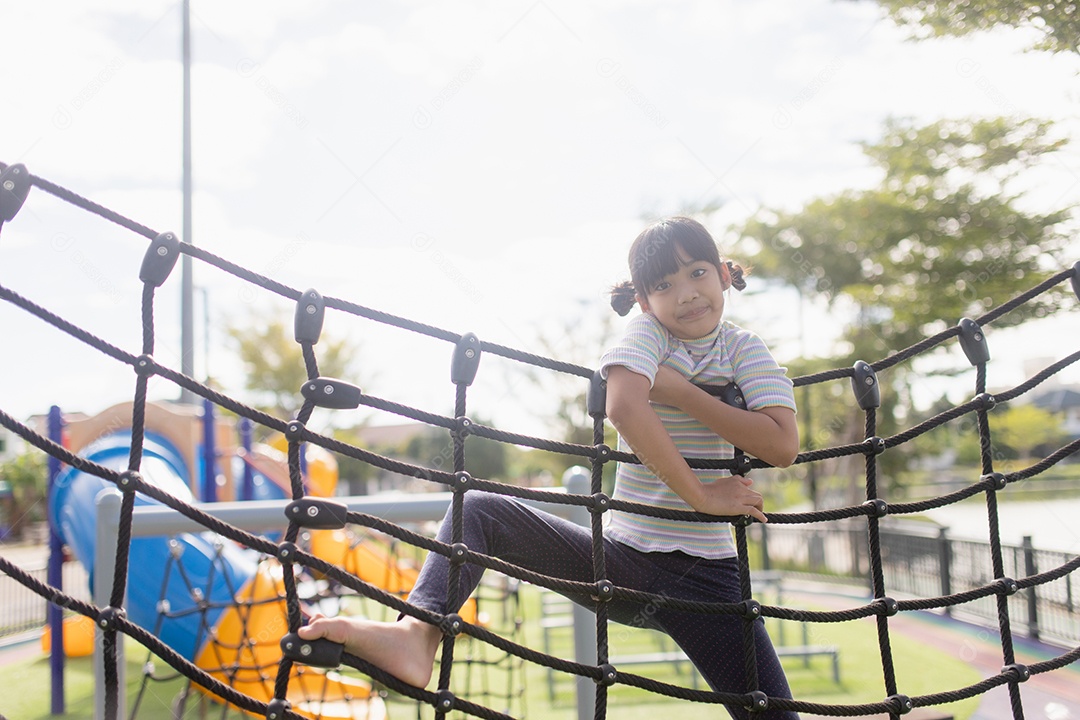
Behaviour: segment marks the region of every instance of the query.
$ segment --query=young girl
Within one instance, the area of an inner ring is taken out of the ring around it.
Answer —
[[[632,245],[629,258],[632,281],[613,290],[612,306],[624,316],[636,300],[644,313],[630,322],[623,339],[603,356],[600,370],[607,379],[607,413],[626,446],[638,456],[642,465],[624,464],[618,468],[614,497],[656,506],[725,516],[750,515],[765,523],[762,496],[751,488],[751,480],[719,470],[691,470],[684,457],[731,458],[734,445],[775,466],[788,467],[799,450],[792,385],[758,337],[722,320],[727,287],[745,287],[739,266],[721,261],[715,242],[701,224],[687,218],[670,218],[645,229]],[[607,578],[616,585],[689,601],[740,602],[738,570],[730,528],[726,523],[681,522],[612,511],[604,539]],[[539,573],[581,582],[593,582],[591,530],[499,495],[470,490],[464,497],[464,541],[470,550],[500,558]],[[611,620],[667,632],[686,653],[714,690],[740,693],[745,691],[742,617],[726,615],[704,615],[616,600],[607,604]],[[408,615],[395,623],[318,616],[299,633],[305,640],[326,637],[412,685],[428,684],[442,631]],[[449,562],[433,552],[421,572],[408,602],[440,614],[455,612],[478,584],[484,568],[463,564],[458,596],[446,603]],[[787,682],[760,619],[755,623],[758,688],[773,697],[791,697]],[[720,384],[731,381],[738,383],[749,411],[726,405],[694,384]],[[451,540],[449,512],[437,536],[443,543]],[[791,718],[798,716],[773,710],[754,717]],[[570,597],[586,607],[594,607],[591,597]],[[736,718],[748,717],[746,711],[728,708]]]

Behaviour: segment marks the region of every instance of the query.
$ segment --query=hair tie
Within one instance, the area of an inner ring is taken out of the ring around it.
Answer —
[[[725,262],[731,277],[731,286],[740,291],[744,290],[746,285],[743,268],[729,260]]]
[[[612,288],[610,298],[611,307],[621,316],[627,315],[636,302],[636,292],[632,282],[626,281]]]

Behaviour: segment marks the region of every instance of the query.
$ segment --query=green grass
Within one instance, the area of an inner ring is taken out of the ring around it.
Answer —
[[[831,661],[828,657],[813,657],[807,666],[801,658],[785,658],[784,664],[795,698],[824,704],[855,704],[880,702],[885,694],[874,619],[809,626],[809,643],[840,647],[841,683],[833,681]],[[514,665],[510,671],[475,665],[466,667],[460,661],[471,654],[495,662],[500,654],[496,649],[463,637],[455,647],[455,667],[452,685],[457,695],[529,720],[571,720],[577,717],[573,678],[555,673],[555,702],[549,701],[547,668],[508,659],[502,661]],[[93,672],[89,658],[67,660],[66,683],[67,715],[49,715],[49,658],[42,656],[4,666],[0,672],[7,688],[19,688],[0,697],[0,714],[10,718],[80,720],[93,718]],[[964,687],[982,678],[956,656],[945,654],[893,632],[891,642],[899,686],[905,694],[914,696]],[[616,685],[609,689],[608,716],[620,720],[653,720],[659,714],[668,715],[678,706],[679,720],[714,720],[727,714],[715,706],[673,700],[627,686]],[[142,670],[148,654],[131,640],[126,645],[128,695],[128,712],[142,688],[139,718],[154,720],[172,718],[172,705],[186,682],[183,678],[162,682],[142,683]],[[514,614],[526,620],[515,640],[538,650],[544,642],[538,622],[539,595],[529,586],[521,592],[522,605]],[[657,651],[656,633],[612,625],[610,635],[613,655]],[[692,686],[691,669],[668,664],[629,666],[625,671],[678,685]],[[569,627],[552,631],[552,655],[573,660]],[[501,608],[487,604],[492,628],[505,635],[511,635],[514,617],[503,618]],[[418,717],[415,703],[388,699],[389,719]],[[973,714],[978,705],[978,698],[942,707],[962,720]],[[790,622],[783,630],[787,644],[801,643],[801,626]],[[781,620],[767,620],[774,642],[779,639]],[[171,675],[171,668],[158,661],[156,675]],[[485,695],[484,690],[513,697],[509,701]],[[189,705],[185,718],[201,716]],[[207,717],[221,718],[220,711],[207,713]],[[430,719],[429,707],[418,716]],[[699,679],[698,688],[708,689]]]

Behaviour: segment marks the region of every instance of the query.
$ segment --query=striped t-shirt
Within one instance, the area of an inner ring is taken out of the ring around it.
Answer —
[[[773,405],[795,409],[792,382],[778,365],[762,340],[754,334],[724,321],[708,336],[692,340],[682,340],[675,337],[651,314],[644,313],[630,322],[621,341],[602,356],[600,372],[606,378],[609,366],[621,365],[648,378],[651,386],[660,363],[667,365],[698,385],[720,385],[733,381],[739,386],[750,411]],[[613,511],[605,533],[610,537],[645,552],[664,552],[679,550],[691,555],[713,559],[732,557],[737,555],[728,523],[684,522]],[[652,402],[653,408],[685,458],[729,459],[733,457],[733,446],[678,408]],[[643,465],[621,463],[617,472],[613,498],[664,508],[692,510],[690,506]],[[724,470],[694,469],[704,484],[731,473]],[[620,449],[633,452],[621,438]]]

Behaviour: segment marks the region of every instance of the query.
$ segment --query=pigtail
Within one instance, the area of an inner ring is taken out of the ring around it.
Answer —
[[[611,288],[610,301],[611,307],[621,316],[626,316],[633,307],[636,302],[636,292],[632,281],[625,281]]]
[[[746,286],[744,275],[749,274],[749,270],[745,270],[739,265],[729,260],[725,262],[729,272],[731,281],[731,286],[740,291],[744,290]]]

